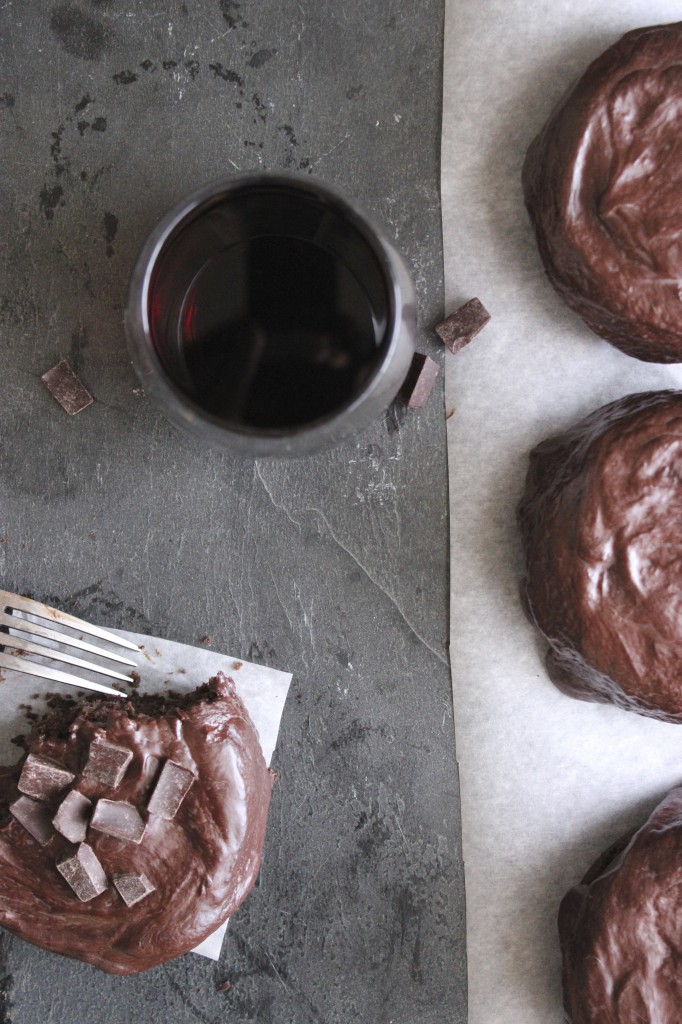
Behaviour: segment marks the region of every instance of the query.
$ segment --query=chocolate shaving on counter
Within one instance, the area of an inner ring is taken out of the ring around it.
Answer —
[[[98,799],[90,824],[92,828],[119,839],[139,844],[143,837],[145,830],[145,823],[138,811],[133,805],[124,801],[116,801],[105,799]]]
[[[473,298],[450,314],[446,319],[435,327],[436,332],[450,352],[455,354],[467,345],[486,325],[491,318],[489,314],[478,298]]]
[[[75,775],[51,759],[35,755],[29,754],[23,766],[18,783],[18,788],[21,792],[38,800],[49,801],[55,797],[75,779]]]
[[[92,801],[76,790],[71,790],[60,804],[52,823],[57,831],[71,842],[78,843],[85,840],[92,809]]]
[[[400,392],[401,400],[410,408],[419,409],[424,407],[430,395],[439,372],[438,364],[428,356],[420,353],[415,353],[413,360]]]
[[[173,820],[185,796],[194,781],[193,773],[172,761],[168,760],[165,764],[148,805],[149,812],[167,820]]]
[[[63,358],[57,365],[42,375],[41,379],[50,393],[68,414],[73,416],[93,403],[93,398],[81,382],[67,361]]]
[[[128,907],[132,906],[139,902],[155,891],[155,887],[144,874],[132,872],[113,875],[113,881],[117,890]]]
[[[93,850],[86,843],[81,843],[73,853],[64,854],[56,863],[57,869],[77,896],[83,902],[87,902],[103,892],[108,888],[107,876],[104,870]]]
[[[41,846],[45,846],[56,833],[51,822],[51,812],[45,803],[34,800],[27,796],[20,796],[9,808],[12,815]]]
[[[83,770],[83,776],[97,781],[110,788],[115,788],[119,786],[132,759],[133,755],[131,750],[111,743],[104,739],[96,738],[89,747],[87,762]]]

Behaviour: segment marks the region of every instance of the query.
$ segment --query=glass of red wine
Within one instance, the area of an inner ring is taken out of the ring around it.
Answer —
[[[202,188],[172,209],[156,227],[144,245],[132,275],[126,312],[126,328],[132,359],[145,389],[170,418],[204,442],[251,455],[300,455],[357,433],[391,404],[407,373],[414,351],[415,295],[404,261],[353,200],[306,176],[261,173],[227,178]]]

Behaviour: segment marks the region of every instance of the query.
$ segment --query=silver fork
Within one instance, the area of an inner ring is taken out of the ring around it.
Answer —
[[[33,657],[45,658],[119,680],[132,681],[131,675],[84,659],[64,651],[52,644],[58,644],[96,655],[123,667],[136,668],[137,663],[117,653],[83,639],[83,634],[131,651],[140,652],[140,648],[133,643],[76,617],[30,599],[0,590],[0,667],[58,682],[106,694],[126,697],[126,693],[103,684],[44,665]],[[49,622],[51,626],[35,622],[34,618]],[[17,654],[7,653],[7,648],[17,650]]]

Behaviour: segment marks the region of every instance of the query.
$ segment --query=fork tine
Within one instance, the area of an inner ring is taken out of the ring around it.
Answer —
[[[91,644],[70,635],[33,622],[21,616],[0,613],[0,626],[4,625],[16,631],[36,635],[81,650],[96,654],[118,663],[135,668],[136,662],[117,654]],[[2,644],[2,636],[0,632],[0,647]]]
[[[23,638],[0,633],[0,647],[10,647],[53,660],[62,662],[113,678],[129,682],[130,677],[110,669],[60,651],[54,648],[50,648]]]
[[[126,693],[101,684],[85,680],[70,674],[35,663],[21,657],[0,652],[0,667],[47,679],[51,681],[65,683],[86,690],[90,690],[114,696],[127,697]]]
[[[46,605],[25,597],[0,590],[0,602],[2,606],[16,609],[57,623],[117,645],[136,651],[140,651],[139,647],[134,643],[67,613],[59,611]]]

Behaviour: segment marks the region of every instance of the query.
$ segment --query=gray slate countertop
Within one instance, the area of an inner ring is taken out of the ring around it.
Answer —
[[[395,239],[413,274],[419,297],[419,348],[443,364],[443,351],[429,329],[443,314],[439,171],[443,0],[88,0],[51,4],[1,3],[0,130],[2,134],[0,305],[0,563],[3,585],[98,622],[197,644],[208,633],[216,650],[294,672],[273,767],[278,772],[260,881],[230,925],[219,964],[193,955],[125,980],[1,935],[0,1022],[7,1024],[175,1024],[228,1021],[238,1024],[463,1024],[465,1017],[464,892],[447,634],[448,580],[446,447],[442,384],[419,414],[394,408],[353,442],[300,461],[248,460],[201,448],[170,425],[142,393],[127,354],[121,323],[127,283],[137,251],[157,219],[185,193],[231,170],[295,168],[336,184],[362,201]],[[90,408],[70,419],[44,390],[39,376],[65,356],[96,399]]]

